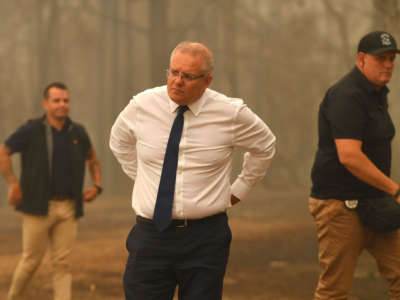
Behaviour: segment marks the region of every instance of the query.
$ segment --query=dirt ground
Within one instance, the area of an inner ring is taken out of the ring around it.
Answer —
[[[302,300],[311,299],[318,277],[317,250],[315,228],[307,209],[307,190],[303,189],[287,191],[270,191],[259,187],[245,203],[241,203],[229,211],[230,223],[233,235],[230,258],[224,284],[224,300]],[[123,199],[104,195],[94,203],[86,206],[86,216],[80,220],[78,239],[73,254],[73,300],[116,300],[124,299],[121,280],[127,253],[125,249],[125,237],[136,220],[130,206],[130,195]],[[21,236],[20,215],[5,205],[0,211],[0,300],[4,299],[15,267],[20,256],[21,246]],[[374,260],[364,253],[360,259],[353,284],[350,300],[376,300],[387,299],[387,283],[379,276]],[[52,300],[51,270],[47,255],[29,286],[27,300]]]

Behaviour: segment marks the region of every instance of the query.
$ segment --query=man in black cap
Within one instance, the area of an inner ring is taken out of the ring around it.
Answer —
[[[387,97],[388,89],[386,85],[391,79],[396,54],[400,52],[393,37],[388,32],[376,31],[365,35],[359,42],[356,65],[350,72],[328,90],[320,106],[319,113],[319,137],[318,148],[312,170],[312,189],[309,201],[310,211],[315,220],[317,228],[321,273],[314,297],[319,300],[327,299],[332,300],[347,299],[359,254],[365,249],[375,257],[382,276],[388,280],[390,285],[390,299],[400,299],[400,231],[396,230],[381,234],[375,233],[361,223],[355,209],[359,199],[366,197],[381,197],[387,194],[394,195],[400,203],[400,185],[390,178],[391,156],[391,143],[395,130],[388,110]]]

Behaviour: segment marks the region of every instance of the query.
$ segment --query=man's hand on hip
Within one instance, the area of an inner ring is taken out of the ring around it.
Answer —
[[[231,204],[234,205],[240,202],[240,199],[236,197],[233,195],[231,195]]]
[[[10,205],[15,206],[19,205],[22,201],[22,191],[20,186],[18,182],[12,182],[14,183],[10,183],[8,191],[8,201]]]

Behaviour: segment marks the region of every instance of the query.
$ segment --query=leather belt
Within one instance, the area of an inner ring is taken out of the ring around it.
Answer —
[[[222,213],[218,213],[218,214],[199,219],[173,219],[169,227],[179,228],[183,228],[197,224],[205,223],[221,216],[226,215],[225,211]],[[141,224],[149,224],[154,225],[154,223],[152,219],[146,218],[141,216],[137,216],[136,219],[136,223]]]

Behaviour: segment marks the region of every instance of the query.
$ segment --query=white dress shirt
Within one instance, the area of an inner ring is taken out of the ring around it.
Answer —
[[[189,110],[184,113],[184,125],[179,148],[179,154],[172,217],[176,219],[197,219],[223,212],[230,206],[231,194],[243,201],[252,187],[265,175],[275,151],[275,137],[266,124],[239,99],[231,98],[207,88],[201,98],[188,106]],[[148,218],[152,218],[169,134],[179,106],[169,98],[166,85],[147,90],[133,97],[130,102],[119,115],[111,130],[110,147],[125,172],[134,182],[132,198],[132,206],[136,214]],[[245,150],[242,171],[231,186],[230,180],[233,155],[235,146]]]

